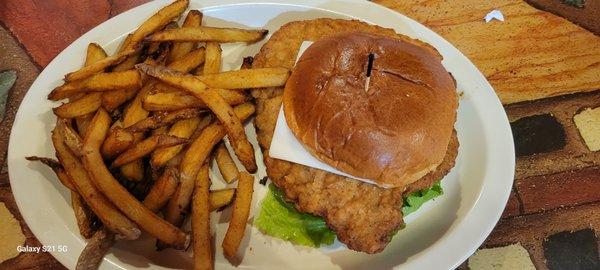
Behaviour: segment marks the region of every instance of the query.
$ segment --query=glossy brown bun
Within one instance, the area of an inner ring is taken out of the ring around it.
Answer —
[[[441,64],[441,57],[432,47],[408,38],[397,39],[361,32],[341,34],[316,41],[306,50],[297,63],[285,87],[283,98],[283,104],[286,120],[291,130],[311,154],[327,164],[354,176],[373,180],[381,186],[392,187],[402,187],[419,179],[435,169],[442,161],[446,153],[456,119],[457,99],[456,86],[452,77]],[[368,93],[364,90],[369,52],[375,54]]]

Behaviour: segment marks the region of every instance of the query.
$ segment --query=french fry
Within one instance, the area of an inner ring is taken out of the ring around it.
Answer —
[[[82,152],[83,145],[82,140],[78,133],[71,126],[69,120],[59,118],[56,123],[60,122],[60,129],[57,131],[62,133],[60,134],[65,138],[64,142],[67,146],[76,156],[80,156]]]
[[[156,212],[160,210],[168,201],[170,197],[174,194],[177,188],[178,184],[177,173],[177,169],[173,167],[167,167],[164,171],[154,184],[144,199],[143,203],[150,211]]]
[[[267,29],[250,30],[231,28],[201,27],[194,27],[192,28],[180,28],[161,31],[154,34],[148,37],[147,41],[155,42],[160,41],[185,41],[208,42],[230,43],[235,42],[240,42],[253,43],[262,40],[268,33]]]
[[[93,213],[89,208],[83,201],[80,195],[76,191],[71,191],[71,203],[80,233],[85,239],[91,238],[95,231],[93,224],[93,219],[95,215]]]
[[[148,35],[162,28],[166,25],[173,20],[178,17],[187,9],[189,2],[188,0],[178,0],[169,5],[164,7],[140,25],[140,27],[133,32],[130,41],[128,45],[127,43],[126,49],[132,49],[137,48],[140,42]]]
[[[210,74],[219,73],[221,69],[221,55],[222,51],[220,45],[215,42],[209,42],[205,44],[206,53],[204,65],[203,74]]]
[[[168,132],[169,135],[187,139],[191,137],[196,130],[206,127],[210,122],[212,118],[211,116],[207,116],[200,118],[193,118],[179,121],[174,124],[173,125]],[[151,166],[156,169],[161,167],[171,160],[180,153],[183,148],[183,145],[174,146],[156,149],[152,154],[150,162]]]
[[[253,147],[248,140],[240,120],[236,117],[230,105],[215,91],[206,91],[205,84],[193,76],[183,74],[174,70],[160,67],[154,67],[144,64],[139,64],[135,66],[149,75],[174,86],[180,87],[204,102],[223,124],[226,129],[229,136],[231,145],[238,158],[247,170],[252,173],[257,170]]]
[[[195,48],[196,44],[195,42],[178,42],[173,44],[173,46],[167,58],[167,62],[170,63],[180,58],[191,51]],[[188,12],[188,13],[182,25],[183,28],[188,27],[198,27],[201,25],[203,14],[197,10],[192,10]]]
[[[181,182],[193,180],[198,171],[199,167],[206,162],[212,150],[217,143],[221,141],[226,134],[226,131],[221,122],[215,121],[201,131],[199,136],[189,145],[183,157],[179,168],[180,170],[180,180]],[[239,105],[234,108],[235,115],[241,120],[243,121],[248,118],[255,112],[255,106],[249,103],[244,103],[246,104]]]
[[[173,224],[180,225],[182,218],[182,214],[190,203],[194,185],[194,181],[202,164],[206,162],[212,149],[226,134],[225,128],[217,121],[214,122],[202,130],[196,139],[188,147],[179,165],[179,175],[180,183],[177,190],[167,206],[166,219]],[[254,105],[247,103],[238,106],[234,109],[236,116],[242,120],[246,119],[254,113],[255,109]]]
[[[224,143],[222,141],[215,150],[215,159],[221,174],[226,183],[231,183],[235,181],[239,177],[239,172],[237,168]]]
[[[237,193],[233,203],[232,217],[226,234],[222,244],[223,251],[225,256],[230,259],[235,258],[239,246],[244,236],[247,221],[249,215],[252,198],[254,177],[246,172],[241,172],[238,182]]]
[[[72,81],[56,88],[48,95],[48,100],[58,100],[71,97],[76,94],[84,92],[109,91],[117,90],[121,91],[134,88],[139,88],[141,84],[141,80],[139,72],[132,70],[127,71],[106,73],[100,73],[94,74],[84,79],[77,81]]]
[[[75,270],[86,270],[97,269],[102,261],[106,253],[108,252],[115,242],[115,234],[104,228],[101,228],[94,233],[79,256],[77,262]]]
[[[91,113],[86,115],[78,117],[75,118],[76,127],[78,134],[82,137],[84,136],[87,129],[87,127],[93,116],[93,113]]]
[[[187,108],[207,108],[206,104],[196,97],[178,89],[175,91],[164,93],[156,93],[148,94],[143,101],[143,108],[150,111],[169,111]],[[237,90],[221,89],[210,89],[206,91],[215,91],[230,105],[238,105],[247,101],[248,97],[242,92]]]
[[[86,55],[86,59],[84,65],[84,66],[88,66],[97,62],[107,57],[107,54],[101,46],[95,43],[89,43],[87,49]]]
[[[192,206],[192,220],[193,246],[194,268],[195,270],[213,269],[212,246],[210,227],[209,193],[210,183],[208,166],[204,165],[200,170],[196,178]]]
[[[141,55],[139,51],[129,56],[123,61],[117,65],[112,69],[113,72],[124,71],[132,69],[138,62]]]
[[[71,101],[53,109],[54,114],[62,118],[73,118],[87,115],[94,112],[101,106],[102,102],[102,93],[98,92],[94,92],[86,95],[78,99]]]
[[[84,66],[88,66],[103,59],[107,57],[107,54],[101,46],[95,43],[90,43],[87,49],[85,62]],[[79,135],[82,136],[84,135],[87,125],[93,116],[93,113],[89,113],[89,114],[78,117],[75,118],[76,125]]]
[[[137,94],[125,111],[124,117],[124,127],[128,127],[148,117],[149,113],[142,106],[142,99],[158,84],[153,80],[148,80],[142,88]],[[200,63],[204,61],[204,49],[199,49],[191,52],[176,61],[172,62],[169,66],[182,72],[186,72],[192,69]],[[125,165],[120,168],[121,173],[129,180],[138,181],[142,180],[144,176],[144,163],[140,160]],[[134,136],[136,142],[142,139],[143,134],[137,133]]]
[[[65,81],[70,82],[80,80],[89,77],[94,74],[104,71],[107,67],[112,66],[121,62],[131,55],[135,54],[137,50],[127,50],[122,52],[93,63],[82,68],[76,71],[69,73],[65,75]]]
[[[91,179],[80,160],[68,149],[64,142],[63,132],[57,131],[64,127],[64,123],[59,121],[56,128],[52,133],[52,140],[59,160],[72,180],[73,184],[86,203],[94,212],[106,227],[127,239],[137,239],[141,233],[137,225],[124,215],[102,194],[97,190]]]
[[[112,91],[104,92],[102,96],[101,105],[108,111],[113,111],[118,108],[126,102],[134,98],[139,90],[139,88],[131,88],[129,89],[118,90]]]
[[[187,246],[189,239],[187,235],[179,229],[159,217],[147,208],[130,194],[112,175],[105,165],[100,153],[99,148],[107,133],[110,123],[110,118],[107,112],[100,108],[92,120],[84,142],[84,150],[83,161],[85,167],[90,174],[93,182],[98,189],[128,217],[138,224],[145,231],[162,241],[178,249],[182,249]]]
[[[101,153],[103,157],[107,159],[111,159],[122,153],[133,145],[135,139],[133,134],[119,127],[117,127],[110,130],[106,138],[101,147]]]
[[[30,157],[26,157],[26,160],[33,161],[38,161],[47,166],[57,175],[57,177],[62,184],[69,189],[76,192],[77,190],[73,184],[71,179],[70,178],[70,177],[59,162],[53,159],[49,158],[33,156],[28,156]]]
[[[210,191],[209,202],[209,209],[211,212],[222,208],[230,204],[233,200],[235,196],[236,190],[237,189],[231,188],[226,188],[228,189],[214,190]]]
[[[196,118],[201,115],[202,111],[198,109],[189,108],[191,109],[183,109],[175,111],[167,112],[160,112],[137,123],[127,128],[127,131],[132,132],[142,132],[146,131],[150,129],[156,129],[162,127],[171,125],[180,120],[188,119],[192,118]]]
[[[278,87],[284,86],[289,76],[290,72],[287,68],[259,68],[257,69],[244,69],[214,74],[207,74],[197,77],[210,88],[239,89],[257,88]]]
[[[205,48],[202,47],[194,50],[188,53],[167,65],[170,68],[182,72],[187,73],[201,64],[205,62]]]
[[[134,66],[138,61],[142,52],[138,51],[136,53],[131,55],[128,57],[122,62],[115,66],[112,70],[113,72],[118,71],[123,71],[128,70],[133,68]],[[128,47],[131,42],[131,41],[133,34],[128,34],[121,45],[117,53],[120,53],[124,51]]]
[[[162,147],[167,147],[187,143],[188,139],[180,138],[163,134],[158,135],[153,135],[137,143],[132,146],[126,151],[121,154],[112,162],[111,167],[114,168],[119,167],[123,165],[140,159],[145,156],[150,154],[156,149]]]

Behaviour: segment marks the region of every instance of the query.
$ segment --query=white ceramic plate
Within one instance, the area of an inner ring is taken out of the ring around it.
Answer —
[[[367,1],[357,0],[332,1],[322,0],[301,1],[295,0],[270,1],[214,0],[208,1],[192,1],[190,8],[203,10],[206,25],[228,27],[253,27],[268,28],[272,34],[285,22],[322,17],[352,18],[394,29],[398,32],[426,41],[436,47],[444,57],[444,65],[455,77],[460,91],[464,93],[460,105],[456,127],[461,144],[456,167],[443,179],[444,195],[407,217],[407,228],[399,233],[381,254],[371,255],[350,251],[337,242],[333,246],[316,249],[295,246],[283,241],[263,235],[249,225],[242,245],[243,261],[240,267],[256,269],[356,269],[360,268],[385,269],[396,267],[404,269],[451,269],[464,261],[486,238],[498,220],[510,193],[514,169],[514,151],[511,134],[506,115],[492,88],[475,66],[461,53],[444,39],[420,24],[402,15]],[[109,20],[80,37],[56,57],[39,76],[26,95],[17,114],[10,139],[8,162],[12,190],[19,208],[30,229],[61,263],[72,269],[85,243],[79,235],[70,205],[69,192],[58,181],[51,171],[37,163],[24,161],[26,155],[54,156],[49,134],[56,120],[51,111],[58,103],[46,101],[46,95],[61,82],[63,75],[80,67],[83,63],[87,43],[97,42],[112,53],[127,33],[169,1],[156,1],[138,7]],[[190,268],[192,254],[170,250],[159,252],[154,251],[153,239],[145,237],[141,240],[129,242],[121,241],[110,252],[101,265],[101,269],[138,268]],[[216,268],[232,268],[224,258],[220,246],[231,213],[226,211],[212,215],[212,231],[216,233]],[[224,69],[239,68],[241,56],[254,55],[263,43],[259,43],[248,47],[234,44],[224,46]],[[257,183],[255,187],[252,216],[257,213],[258,205],[266,190]],[[254,128],[248,124],[247,128],[257,150]],[[264,165],[260,162],[257,180],[265,175]],[[262,161],[259,150],[256,159]]]

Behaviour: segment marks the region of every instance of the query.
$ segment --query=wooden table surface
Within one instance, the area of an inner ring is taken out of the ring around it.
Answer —
[[[571,119],[575,112],[564,113],[569,104],[588,104],[579,106],[600,106],[592,100],[600,100],[600,39],[592,33],[600,34],[600,1],[566,1],[573,3],[585,2],[584,8],[565,5],[560,0],[529,0],[535,7],[545,9],[588,29],[588,31],[558,16],[537,10],[519,0],[496,0],[490,1],[468,0],[416,0],[408,1],[376,0],[375,2],[396,10],[425,24],[449,40],[471,59],[488,78],[505,104],[511,121],[538,114],[554,115],[566,131],[567,137],[566,150],[517,158],[517,176],[514,188],[502,219],[482,247],[493,254],[500,254],[498,247],[513,245],[524,248],[537,269],[600,269],[598,250],[600,226],[600,157],[597,153],[586,151],[580,139],[568,135],[577,132]],[[2,0],[0,4],[0,70],[15,70],[18,78],[8,93],[0,127],[0,199],[20,222],[29,246],[40,245],[21,218],[10,189],[6,164],[6,154],[10,129],[20,101],[41,70],[61,51],[78,37],[102,22],[148,0],[58,0],[46,1],[24,0]],[[17,257],[0,264],[0,269],[64,269],[49,253],[22,253]],[[493,9],[503,10],[507,21],[486,25],[481,22],[484,15]],[[550,96],[560,96],[539,101],[507,105],[515,102],[545,98]],[[574,92],[590,92],[585,94],[561,96]],[[543,165],[558,159],[562,160],[551,166]],[[575,148],[584,150],[573,155]],[[569,115],[562,118],[555,115]],[[467,262],[460,267],[467,268]]]

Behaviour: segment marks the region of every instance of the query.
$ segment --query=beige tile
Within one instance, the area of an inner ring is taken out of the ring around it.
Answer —
[[[521,244],[514,244],[508,246],[495,248],[483,249],[476,251],[474,255],[469,258],[468,263],[469,269],[474,270],[511,270],[515,269],[528,270],[536,270],[527,251]]]
[[[573,117],[576,126],[590,151],[596,151],[600,150],[600,107],[598,107],[593,109],[589,108],[582,111]]]

